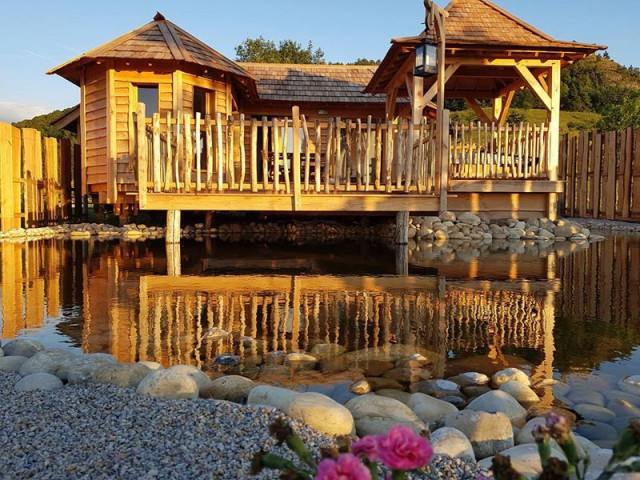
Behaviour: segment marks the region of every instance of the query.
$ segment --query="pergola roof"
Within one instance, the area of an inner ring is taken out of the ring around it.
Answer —
[[[368,84],[377,68],[376,65],[364,66],[285,64],[251,63],[238,64],[258,79],[257,87],[260,100],[296,102],[351,103],[376,104],[385,102],[385,97],[381,95],[373,96],[364,94],[363,89]]]
[[[93,61],[106,60],[137,60],[161,62],[177,62],[204,67],[231,74],[249,94],[255,95],[255,80],[251,74],[234,62],[221,54],[176,25],[158,13],[153,21],[68,61],[46,72],[48,74],[58,74],[70,81],[79,85],[81,76],[81,67]]]
[[[453,62],[457,58],[473,57],[477,58],[542,59],[560,59],[569,64],[606,47],[599,45],[557,40],[526,23],[488,0],[452,0],[445,9],[448,14],[445,24],[446,36],[447,62]],[[412,57],[416,47],[426,38],[435,41],[433,32],[424,32],[418,36],[394,39],[390,48],[378,70],[364,92],[376,94],[384,92],[398,70]],[[491,74],[479,75],[478,69],[460,68],[447,84],[447,96],[461,96],[460,93],[469,93],[470,86],[481,94],[475,98],[493,95],[505,87],[514,76],[510,69],[499,69],[491,68]],[[474,82],[460,80],[465,77],[476,78]]]

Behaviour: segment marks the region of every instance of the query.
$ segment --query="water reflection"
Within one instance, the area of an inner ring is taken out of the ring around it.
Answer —
[[[436,374],[442,375],[460,365],[478,370],[498,369],[519,359],[531,366],[534,377],[550,376],[554,372],[588,372],[607,361],[621,361],[630,356],[639,343],[638,325],[640,314],[640,239],[625,237],[611,238],[586,250],[545,252],[544,256],[509,252],[487,253],[467,261],[420,257],[404,275],[396,276],[395,253],[373,245],[336,245],[328,254],[324,248],[253,245],[249,248],[208,242],[182,245],[182,249],[167,251],[163,243],[93,242],[50,240],[21,244],[0,244],[2,311],[2,339],[31,334],[50,347],[63,345],[86,352],[111,352],[121,361],[154,360],[163,364],[188,363],[200,366],[211,364],[216,355],[227,352],[249,357],[275,350],[290,352],[309,350],[316,343],[338,343],[351,351],[384,350],[395,344],[409,344],[438,358]],[[215,339],[205,333],[215,327],[231,335]],[[431,276],[415,275],[427,271]]]

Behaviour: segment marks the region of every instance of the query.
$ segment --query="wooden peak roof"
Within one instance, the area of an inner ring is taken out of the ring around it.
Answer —
[[[488,0],[452,0],[445,9],[448,15],[445,21],[447,61],[453,51],[457,56],[464,55],[483,58],[490,56],[515,59],[532,57],[539,58],[558,58],[570,63],[607,47],[599,45],[557,40],[532,26]],[[435,41],[435,33],[423,31],[420,35],[411,37],[392,39],[392,45],[376,73],[365,90],[368,93],[382,93],[397,71],[413,53],[415,49],[425,38]]]
[[[448,14],[446,21],[446,35],[447,43],[453,45],[509,46],[520,46],[532,49],[554,47],[560,48],[594,46],[580,43],[557,40],[534,27],[488,0],[452,0],[445,9]],[[434,35],[430,32],[427,36],[433,39]]]
[[[237,78],[244,79],[241,83],[245,84],[249,89],[255,90],[255,79],[243,68],[165,18],[159,11],[154,17],[153,21],[68,61],[48,71],[47,74],[58,74],[76,84],[80,84],[80,67],[95,60],[135,60],[171,62],[184,62],[228,73]]]

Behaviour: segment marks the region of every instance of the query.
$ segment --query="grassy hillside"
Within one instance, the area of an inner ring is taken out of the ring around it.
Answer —
[[[568,133],[573,133],[585,130],[591,130],[595,128],[597,123],[601,118],[601,114],[589,112],[561,112],[560,119],[560,126],[561,134]],[[546,110],[540,109],[530,109],[512,108],[508,120],[509,123],[517,123],[521,122],[535,124],[540,124],[546,121],[547,115]],[[468,109],[451,113],[452,121],[468,123],[472,121],[478,121],[477,115],[472,110]],[[486,108],[484,109],[488,114],[490,109]]]

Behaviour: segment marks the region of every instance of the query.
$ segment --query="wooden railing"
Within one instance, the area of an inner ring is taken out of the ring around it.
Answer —
[[[435,182],[437,167],[435,141],[435,123],[425,120],[419,126],[409,122],[388,123],[374,122],[370,115],[367,119],[345,120],[339,118],[310,122],[294,107],[291,118],[248,119],[242,114],[224,118],[218,113],[215,118],[179,114],[175,120],[170,113],[164,119],[155,113],[152,119],[137,124],[137,166],[140,193],[207,193],[248,192],[276,194],[358,192],[437,194]],[[144,105],[138,104],[137,118],[145,118]]]
[[[547,124],[533,125],[521,123],[501,126],[494,124],[476,122],[468,125],[455,123],[450,128],[450,175],[452,179],[548,179],[549,139],[549,130]]]

